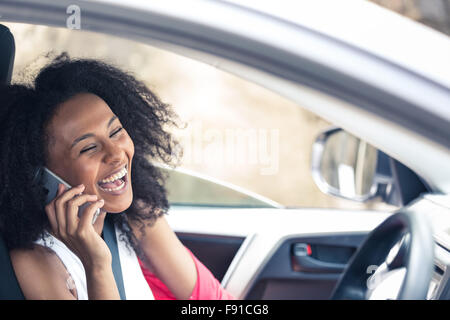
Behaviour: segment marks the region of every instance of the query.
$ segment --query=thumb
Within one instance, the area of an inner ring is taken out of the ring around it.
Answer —
[[[101,235],[103,229],[104,223],[104,221],[106,217],[107,212],[101,208],[100,211],[100,213],[97,218],[94,224],[93,225],[95,231],[100,235]]]

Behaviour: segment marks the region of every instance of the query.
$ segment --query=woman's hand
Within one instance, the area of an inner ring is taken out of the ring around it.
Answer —
[[[45,208],[52,230],[53,235],[63,242],[67,247],[79,257],[84,266],[88,270],[110,268],[112,260],[110,250],[100,235],[103,222],[106,213],[103,210],[93,226],[92,222],[95,212],[104,205],[104,200],[98,200],[96,195],[81,194],[84,189],[83,185],[72,188],[66,191],[64,184],[58,185],[58,193],[54,200],[48,204]],[[85,210],[82,216],[78,217],[79,207],[87,202],[92,202]]]

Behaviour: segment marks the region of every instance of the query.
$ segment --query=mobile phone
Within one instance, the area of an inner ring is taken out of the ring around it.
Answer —
[[[64,185],[67,190],[73,188],[61,178],[46,167],[42,167],[37,170],[35,176],[34,181],[40,183],[46,189],[47,193],[45,204],[49,203],[56,197],[58,190],[58,186],[60,183]],[[92,202],[87,202],[80,206],[78,213],[78,217],[81,217],[83,213],[86,209]],[[94,224],[97,218],[100,213],[100,208],[96,210],[93,219],[92,224]]]

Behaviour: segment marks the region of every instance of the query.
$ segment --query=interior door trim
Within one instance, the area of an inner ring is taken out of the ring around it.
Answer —
[[[244,241],[241,245],[238,251],[232,261],[227,271],[222,280],[221,285],[225,288],[236,269],[237,266],[245,253],[249,247],[255,236],[255,234],[251,234],[246,237]]]

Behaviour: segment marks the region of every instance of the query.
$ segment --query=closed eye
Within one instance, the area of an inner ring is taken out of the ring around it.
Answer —
[[[95,148],[95,146],[91,146],[91,147],[84,149],[80,151],[80,154],[84,153]]]
[[[110,138],[119,133],[123,128],[124,127],[121,127],[119,128],[110,135]]]
[[[111,138],[116,135],[121,131],[122,131],[123,127],[120,127],[111,134],[110,137]],[[88,151],[96,148],[96,146],[93,146],[89,147],[80,151],[80,154],[84,153]]]

